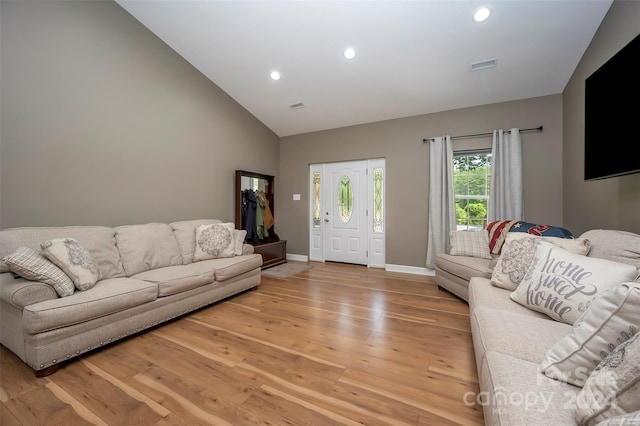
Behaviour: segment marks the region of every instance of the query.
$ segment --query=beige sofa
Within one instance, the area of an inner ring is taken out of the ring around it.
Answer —
[[[195,231],[199,225],[221,222],[212,219],[177,222],[169,224],[153,223],[112,228],[95,226],[4,229],[0,233],[0,260],[20,247],[28,247],[38,251],[41,241],[59,238],[73,238],[86,248],[99,267],[100,279],[90,290],[74,292],[71,296],[59,297],[51,285],[14,277],[4,262],[0,262],[0,343],[18,356],[41,376],[54,372],[62,362],[212,303],[259,285],[261,281],[262,256],[253,253],[253,246],[244,245],[241,256],[194,261]]]
[[[580,388],[564,382],[548,378],[541,371],[541,362],[550,348],[572,329],[570,325],[552,320],[548,316],[528,309],[510,299],[511,291],[492,286],[490,280],[494,260],[466,258],[462,256],[441,255],[439,268],[451,267],[440,278],[439,285],[446,288],[453,283],[453,291],[460,296],[468,296],[472,334],[481,394],[465,395],[465,404],[480,404],[483,408],[486,425],[576,425],[575,403]],[[607,259],[640,267],[640,235],[620,231],[592,230],[580,236],[590,240],[591,246],[588,256]]]

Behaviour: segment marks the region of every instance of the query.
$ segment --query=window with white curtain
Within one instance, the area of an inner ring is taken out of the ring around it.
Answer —
[[[454,152],[453,165],[454,194],[457,230],[478,230],[483,228],[487,221],[487,209],[490,192],[491,172],[491,149],[485,150]]]

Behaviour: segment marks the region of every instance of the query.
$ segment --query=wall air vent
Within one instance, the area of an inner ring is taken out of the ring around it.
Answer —
[[[296,103],[291,104],[288,106],[292,109],[298,109],[303,108],[305,107],[304,103],[300,102],[298,102]]]
[[[491,59],[473,63],[469,64],[471,65],[471,71],[475,71],[483,69],[495,67],[497,64],[497,58],[493,58],[495,59]]]

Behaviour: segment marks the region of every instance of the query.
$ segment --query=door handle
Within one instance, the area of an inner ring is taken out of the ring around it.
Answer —
[[[330,221],[328,220],[330,219],[326,218],[323,220],[328,223]]]

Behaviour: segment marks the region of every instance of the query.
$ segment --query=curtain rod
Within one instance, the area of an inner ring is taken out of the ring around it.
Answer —
[[[456,136],[452,136],[451,139],[472,138],[479,137],[492,136],[493,134],[491,131],[486,133],[475,134]],[[531,132],[540,132],[544,130],[542,125],[534,128],[522,129],[521,128],[520,133]],[[422,143],[426,143],[435,140],[435,138],[425,138]],[[503,132],[506,133],[510,133],[510,130]]]

